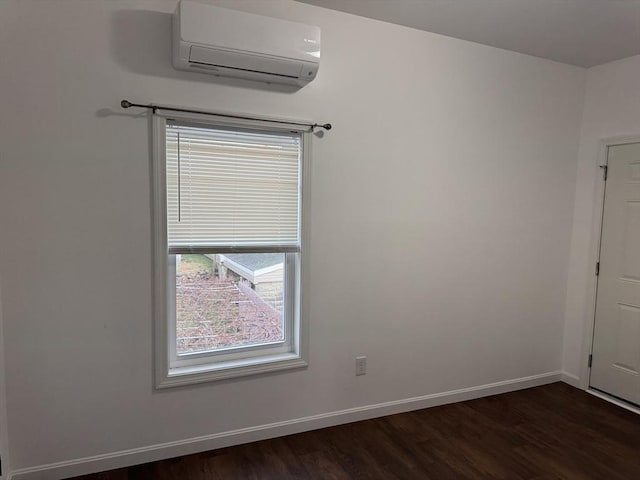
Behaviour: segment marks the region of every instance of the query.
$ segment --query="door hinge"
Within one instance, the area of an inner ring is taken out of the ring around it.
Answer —
[[[603,180],[606,181],[608,176],[608,165],[601,165],[600,168],[602,168],[603,172]]]
[[[595,274],[597,276],[599,276],[600,270],[600,262],[598,262],[596,263]]]
[[[590,368],[592,367],[593,359],[593,354],[590,354],[588,358],[588,367]]]

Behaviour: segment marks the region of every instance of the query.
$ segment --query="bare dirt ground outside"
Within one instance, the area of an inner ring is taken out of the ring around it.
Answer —
[[[223,279],[218,278],[211,265],[205,257],[192,255],[185,255],[180,263],[180,267],[176,280],[177,351],[179,354],[255,344],[283,341],[283,324],[282,315],[275,309],[260,298],[247,282],[233,274]]]

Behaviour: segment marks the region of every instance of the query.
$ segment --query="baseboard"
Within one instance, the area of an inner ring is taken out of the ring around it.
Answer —
[[[570,385],[577,388],[581,388],[580,382],[580,378],[577,376],[573,374],[563,371],[561,373],[561,381]]]
[[[56,480],[114,469],[246,443],[298,433],[362,420],[452,403],[538,386],[563,380],[563,373],[559,371],[551,372],[478,386],[377,404],[358,407],[295,419],[225,432],[178,441],[115,452],[17,470],[10,473],[7,480]]]

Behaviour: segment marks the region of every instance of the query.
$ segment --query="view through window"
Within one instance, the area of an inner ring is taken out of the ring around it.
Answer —
[[[250,345],[265,344],[284,341],[283,297],[284,293],[284,267],[285,255],[281,253],[245,253],[241,254],[178,255],[176,259],[176,337],[178,354],[190,353]]]

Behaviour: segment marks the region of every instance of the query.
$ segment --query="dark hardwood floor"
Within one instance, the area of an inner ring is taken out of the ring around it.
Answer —
[[[441,480],[455,479],[556,480],[567,479],[640,480],[640,417],[561,382],[544,386],[501,395],[360,422],[163,461],[77,478],[85,480],[192,479],[222,480],[235,479],[380,479],[389,480],[408,479]]]

